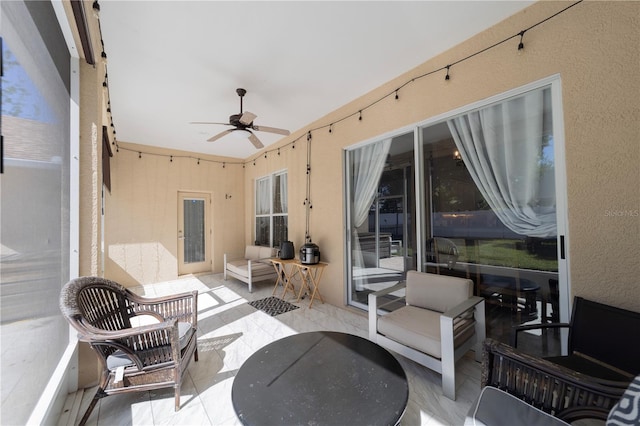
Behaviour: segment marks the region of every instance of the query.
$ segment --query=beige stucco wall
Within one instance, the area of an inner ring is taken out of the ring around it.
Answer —
[[[212,266],[209,270],[222,271],[223,254],[227,252],[237,255],[243,254],[244,244],[243,222],[245,201],[243,182],[244,166],[235,159],[159,149],[119,141],[119,147],[112,160],[112,189],[105,211],[105,275],[127,286],[173,279],[178,276],[178,191],[206,193],[211,195],[210,220],[212,224],[212,238],[210,248],[212,255]]]
[[[637,75],[640,64],[640,2],[585,2],[529,31],[524,36],[525,51],[517,53],[517,38],[450,68],[451,81],[444,81],[444,72],[415,80],[400,90],[398,101],[392,95],[364,111],[362,122],[355,115],[334,125],[330,134],[326,128],[312,132],[310,235],[321,248],[323,260],[330,262],[323,279],[322,292],[329,304],[344,305],[345,295],[342,155],[345,147],[430,118],[558,73],[561,77],[565,138],[568,213],[568,247],[571,296],[578,295],[639,311],[640,239],[640,198],[638,162],[640,158],[640,84]],[[222,251],[238,252],[253,239],[253,186],[256,178],[287,168],[289,175],[289,236],[298,249],[304,241],[305,223],[306,131],[326,125],[355,113],[414,78],[473,54],[546,18],[570,4],[566,2],[540,2],[313,123],[282,141],[280,155],[271,150],[247,159],[246,166],[195,165],[195,160],[170,161],[165,157],[154,158],[121,149],[112,159],[113,188],[106,214],[106,250],[105,275],[127,284],[171,279],[176,277],[176,199],[178,189],[204,191],[213,194],[214,271],[220,271]],[[230,200],[223,197],[227,193],[234,195]]]

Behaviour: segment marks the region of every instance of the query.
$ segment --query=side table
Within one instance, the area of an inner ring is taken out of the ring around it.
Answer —
[[[305,290],[310,296],[309,308],[311,309],[314,299],[317,299],[324,303],[322,296],[319,290],[319,287],[324,270],[328,264],[326,262],[322,262],[315,264],[303,264],[297,261],[296,265],[302,280],[302,284],[299,291],[297,301],[300,301]]]
[[[284,301],[287,291],[290,291],[295,298],[296,294],[295,287],[293,281],[299,273],[299,270],[296,265],[299,262],[295,259],[287,259],[271,258],[270,260],[277,274],[277,277],[272,294],[275,295],[278,285],[283,285],[283,292],[281,297]]]

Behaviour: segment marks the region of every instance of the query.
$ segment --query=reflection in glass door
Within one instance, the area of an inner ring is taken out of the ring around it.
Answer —
[[[393,286],[404,278],[406,270],[415,269],[416,260],[415,235],[414,171],[414,133],[410,132],[347,152],[349,208],[348,228],[350,249],[349,254],[349,304],[366,308],[369,293]]]
[[[474,282],[476,294],[486,299],[487,335],[508,343],[513,326],[560,321],[559,269],[559,235],[557,221],[553,119],[550,87],[534,90],[422,128],[423,171],[423,240],[425,244],[422,260],[423,271],[468,278]],[[548,334],[542,341],[548,354],[559,351],[557,336]],[[540,331],[535,335],[524,332],[519,347],[530,341],[531,348],[540,349]]]
[[[180,192],[179,197],[178,242],[178,260],[179,264],[178,271],[180,275],[184,274],[208,271],[211,269],[210,251],[209,249],[210,233],[208,216],[210,201],[210,195],[201,193],[186,193]]]

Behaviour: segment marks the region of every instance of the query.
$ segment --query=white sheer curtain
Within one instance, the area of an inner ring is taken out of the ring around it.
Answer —
[[[278,175],[279,179],[279,186],[278,191],[279,189],[280,203],[280,209],[279,213],[287,213],[288,209],[288,205],[287,182],[287,173],[283,173]]]
[[[368,217],[370,207],[376,196],[379,183],[389,151],[392,139],[386,139],[379,142],[367,145],[354,151],[352,155],[352,185],[351,189],[352,193],[353,205],[351,214],[353,250],[353,265],[357,267],[364,267],[364,262],[359,242],[357,230],[365,221]]]
[[[259,215],[270,214],[270,192],[269,188],[270,178],[264,178],[257,181],[256,194],[256,214]]]
[[[466,114],[448,121],[449,128],[466,167],[483,196],[503,224],[516,233],[527,236],[545,238],[553,237],[557,235],[556,219],[555,186],[553,176],[553,163],[549,164],[544,161],[543,151],[547,128],[550,124],[551,117],[550,108],[545,108],[545,98],[549,101],[549,89],[532,91],[523,96]]]

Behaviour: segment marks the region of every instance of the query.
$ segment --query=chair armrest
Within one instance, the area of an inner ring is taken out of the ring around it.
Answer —
[[[379,306],[377,302],[378,297],[384,296],[398,290],[400,290],[406,287],[406,281],[401,281],[395,285],[388,288],[377,291],[369,294],[368,297],[368,317],[369,339],[374,342],[376,342],[377,326],[377,311],[380,306]]]
[[[178,328],[177,324],[178,322],[176,318],[157,323],[127,328],[120,330],[105,330],[96,328],[88,324],[84,324],[89,332],[90,330],[92,334],[82,335],[84,341],[93,342],[116,339],[123,339],[156,332],[166,330],[171,334],[174,330],[177,336]]]
[[[469,311],[472,309],[475,309],[475,306],[482,302],[484,302],[484,298],[476,296],[472,296],[472,297],[457,305],[448,310],[442,314],[443,317],[452,318],[456,318]]]
[[[157,364],[157,359],[160,355],[160,352],[164,352],[166,357],[170,356],[174,363],[180,359],[180,348],[178,322],[176,318],[164,322],[114,331],[103,330],[91,328],[94,333],[81,339],[86,341],[103,355],[105,362],[107,358],[113,351],[105,348],[112,348],[119,349],[128,356],[140,371],[150,362],[145,362],[150,356],[152,360],[151,364]]]
[[[147,298],[130,293],[129,298],[134,304],[133,310],[136,315],[153,315],[161,321],[165,321],[176,318],[181,321],[188,322],[197,328],[197,301],[198,291],[193,291],[173,295]]]
[[[378,305],[377,300],[378,297],[381,297],[402,289],[406,287],[406,281],[402,281],[392,286],[372,293],[368,294],[368,301],[369,301],[368,305],[371,311],[372,304],[376,308],[372,311],[377,314],[377,309],[382,307],[388,304],[393,302],[397,302],[397,300],[391,301],[387,303],[382,305]],[[397,299],[401,300],[402,298]]]
[[[369,294],[369,298],[383,296],[406,287],[406,283],[405,281],[401,281],[393,286]]]
[[[514,326],[512,329],[510,339],[510,345],[517,349],[517,342],[518,332],[528,330],[539,329],[562,328],[567,328],[571,325],[567,323],[548,323],[544,324],[537,324]]]

